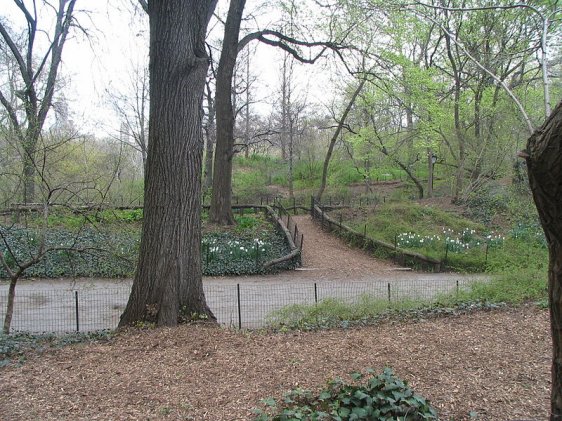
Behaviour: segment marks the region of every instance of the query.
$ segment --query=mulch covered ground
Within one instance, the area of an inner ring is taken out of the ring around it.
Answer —
[[[278,333],[240,332],[205,326],[193,326],[122,333],[111,343],[76,345],[42,355],[32,356],[23,366],[0,369],[0,420],[182,420],[251,420],[251,408],[258,405],[259,399],[270,396],[281,397],[284,391],[294,387],[319,388],[328,378],[371,367],[378,371],[389,365],[419,393],[431,400],[444,420],[467,420],[471,411],[478,413],[478,420],[542,420],[547,418],[549,403],[551,347],[547,312],[531,306],[413,322],[386,322],[377,326],[353,329],[298,333]]]

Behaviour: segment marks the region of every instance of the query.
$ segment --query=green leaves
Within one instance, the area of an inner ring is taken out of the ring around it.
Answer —
[[[386,368],[382,374],[375,375],[371,369],[366,370],[366,375],[356,372],[349,374],[353,382],[347,383],[338,378],[329,381],[326,386],[316,398],[310,392],[297,389],[290,391],[285,398],[285,405],[279,408],[274,400],[270,398],[261,402],[268,404],[270,412],[258,410],[258,416],[255,420],[264,421],[307,420],[311,421],[320,420],[330,420],[353,421],[357,420],[386,421],[396,420],[407,421],[438,420],[436,412],[423,397],[417,395],[409,388],[405,382],[395,376],[390,368]],[[366,384],[357,384],[366,377]]]

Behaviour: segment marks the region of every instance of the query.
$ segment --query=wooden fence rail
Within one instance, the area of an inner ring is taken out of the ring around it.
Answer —
[[[410,251],[401,249],[395,245],[368,237],[365,232],[361,233],[354,230],[350,227],[334,219],[327,214],[322,206],[312,196],[310,213],[313,220],[321,225],[321,229],[336,233],[349,241],[354,245],[361,247],[373,253],[377,256],[383,258],[392,258],[396,263],[400,265],[433,272],[439,272],[444,269],[444,265],[442,261]]]

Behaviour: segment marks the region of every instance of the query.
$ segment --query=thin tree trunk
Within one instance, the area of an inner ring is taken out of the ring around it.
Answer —
[[[360,83],[354,92],[343,113],[339,121],[335,132],[330,141],[329,147],[324,161],[322,174],[321,185],[318,192],[316,196],[316,201],[320,202],[326,187],[327,181],[328,169],[331,158],[335,145],[340,134],[343,128],[345,121],[365,83],[367,79],[361,79]]]
[[[246,93],[245,116],[245,133],[244,131],[245,148],[244,155],[245,153],[245,158],[249,158],[250,150],[250,89],[250,54],[248,53],[246,57],[246,79],[247,83],[246,88]]]
[[[232,83],[234,69],[238,52],[238,40],[241,20],[246,0],[231,0],[225,28],[222,50],[217,73],[216,100],[216,111],[217,133],[213,175],[213,184],[211,204],[209,218],[211,222],[221,225],[231,225],[235,224],[234,216],[232,210],[232,174],[234,151],[234,123],[235,119],[232,102]]]
[[[173,326],[195,315],[213,316],[206,303],[202,283],[201,250],[201,174],[203,141],[202,134],[202,97],[208,65],[208,59],[204,43],[207,25],[216,4],[216,0],[151,0],[148,5],[150,24],[150,119],[148,151],[145,184],[143,231],[138,264],[129,301],[120,321],[120,326],[131,325],[138,321],[153,322],[160,326]]]
[[[527,149],[523,154],[526,158],[529,176],[529,180],[534,199],[548,244],[549,252],[549,267],[548,271],[550,315],[553,357],[552,362],[551,408],[550,421],[562,421],[562,101],[542,126],[528,140]]]
[[[216,126],[215,122],[216,114],[215,104],[209,84],[206,84],[207,92],[208,111],[207,120],[207,124],[205,128],[206,136],[206,141],[204,182],[204,190],[212,189],[214,148],[216,135]]]
[[[287,147],[288,127],[289,104],[290,99],[289,86],[289,77],[287,73],[289,72],[288,68],[289,66],[288,62],[290,59],[287,53],[286,55],[285,53],[282,70],[281,93],[281,131],[280,135],[281,157],[283,161],[287,161]]]
[[[294,132],[293,134],[294,129],[293,124],[291,119],[290,125],[288,151],[288,180],[289,196],[292,200],[294,197],[294,179],[293,175],[294,157]]]
[[[23,197],[23,203],[27,204],[34,203],[35,199],[35,165],[34,161],[36,153],[35,146],[31,147],[26,146],[25,155],[23,159],[23,184],[24,188]],[[27,143],[31,143],[28,140]]]
[[[427,197],[429,198],[433,197],[433,181],[434,173],[433,175],[434,170],[433,155],[431,148],[427,148],[428,166],[428,180],[427,193]]]
[[[5,335],[9,334],[12,320],[15,300],[17,277],[12,277],[9,287],[7,307],[3,326],[3,332]]]
[[[418,190],[418,198],[423,200],[424,196],[424,188],[420,180],[418,179],[410,168],[397,159],[390,157],[406,174],[412,181],[415,185]],[[386,149],[381,149],[384,155],[390,156]]]

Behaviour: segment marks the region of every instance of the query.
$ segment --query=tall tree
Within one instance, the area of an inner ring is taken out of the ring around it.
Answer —
[[[232,81],[237,58],[240,27],[245,4],[245,0],[231,0],[226,22],[221,55],[217,71],[216,88],[216,142],[213,175],[213,184],[211,204],[209,218],[212,222],[222,225],[231,225],[235,223],[231,207],[232,193],[231,189],[232,181],[232,165],[234,153],[234,120],[235,116],[232,103]]]
[[[549,255],[549,266],[548,270],[550,315],[553,354],[552,359],[551,408],[550,421],[562,421],[562,101],[542,126],[529,138],[526,151],[520,154],[526,158],[531,188],[542,226],[548,243]]]
[[[346,105],[346,107],[342,113],[341,117],[337,121],[336,129],[330,141],[327,153],[324,160],[320,187],[316,195],[316,200],[320,202],[327,185],[327,180],[329,165],[334,149],[336,143],[344,127],[347,117],[351,110],[357,98],[364,86],[367,79],[363,77],[360,80],[357,86]]]
[[[148,69],[144,66],[133,66],[130,76],[128,86],[116,87],[107,91],[111,104],[121,123],[119,138],[127,146],[131,147],[140,153],[142,160],[143,170],[146,164],[148,145],[148,126],[149,96]]]
[[[54,13],[54,25],[52,31],[39,27],[38,14],[38,6],[36,1],[13,0],[25,19],[27,26],[23,43],[18,43],[4,20],[0,20],[0,31],[1,39],[7,46],[17,65],[21,85],[16,92],[17,99],[22,103],[23,114],[9,100],[9,95],[0,88],[0,102],[8,115],[12,128],[15,133],[23,151],[23,202],[28,203],[33,202],[35,198],[36,155],[38,142],[48,113],[51,108],[64,46],[72,26],[76,24],[74,14],[76,0],[59,0],[57,7],[49,4],[39,6]],[[36,51],[37,41],[45,33],[47,41],[45,50],[40,54]]]
[[[120,327],[139,321],[153,322],[160,326],[173,326],[189,318],[194,314],[213,316],[206,303],[202,285],[201,248],[201,178],[203,143],[202,124],[202,99],[208,67],[208,57],[205,47],[206,29],[218,0],[151,0],[144,6],[148,13],[150,24],[150,114],[148,155],[146,164],[143,229],[138,264],[129,301],[120,321]]]
[[[216,115],[217,135],[213,171],[213,184],[211,204],[209,218],[212,222],[223,225],[234,225],[234,219],[231,207],[232,191],[232,159],[234,155],[234,126],[235,116],[232,104],[232,82],[234,70],[238,53],[252,41],[256,40],[268,45],[281,48],[302,63],[313,64],[322,56],[327,49],[338,50],[343,48],[339,43],[330,41],[314,42],[303,41],[274,30],[265,29],[248,34],[238,41],[245,0],[231,0],[226,22],[221,55],[217,72],[216,105]],[[307,48],[309,53],[307,57],[300,51],[301,47]],[[347,33],[340,38],[344,39]]]
[[[213,172],[213,162],[214,150],[216,135],[216,118],[215,120],[216,113],[214,97],[211,86],[211,80],[207,79],[206,84],[204,97],[207,105],[206,108],[206,118],[203,127],[205,135],[205,153],[204,176],[203,186],[204,186],[205,193],[212,188]]]

